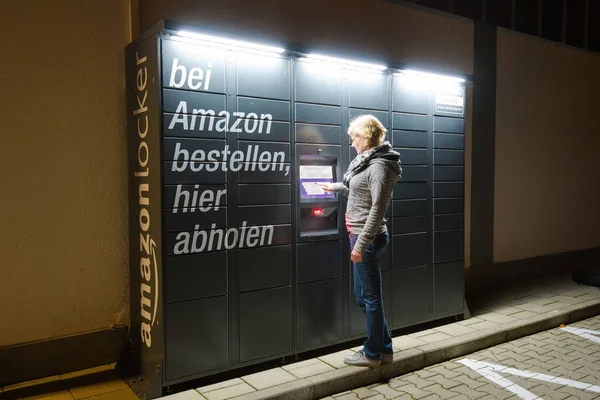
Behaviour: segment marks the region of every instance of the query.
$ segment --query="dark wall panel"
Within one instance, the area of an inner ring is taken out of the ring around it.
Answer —
[[[265,118],[266,119],[259,120],[259,124],[255,132],[251,132],[245,129],[238,130],[237,137],[239,139],[258,141],[288,142],[290,141],[291,133],[291,125],[289,122],[271,121]],[[245,121],[241,126],[245,128]]]
[[[336,105],[341,105],[341,70],[336,68],[331,68],[324,71],[321,65],[309,62],[296,62],[295,65],[295,100],[301,102]]]
[[[387,91],[388,90],[387,83],[388,79],[387,75],[368,73],[363,73],[347,70],[345,72],[347,81],[349,82],[349,106],[354,107],[368,109],[387,110],[389,106]]]
[[[328,242],[319,242],[300,244],[297,245],[296,258],[297,283],[301,283],[341,277],[342,272],[341,241],[330,241]]]
[[[464,133],[464,119],[460,118],[456,118],[435,116],[434,119],[434,131],[437,132],[460,133]]]
[[[434,264],[434,303],[433,307],[435,316],[445,316],[454,313],[458,314],[463,312],[464,306],[464,261],[450,263],[438,264]]]
[[[427,165],[427,149],[415,149],[395,148],[395,152],[396,150],[399,154],[400,152],[401,162],[402,165]]]
[[[341,127],[337,126],[320,125],[312,124],[296,124],[295,128],[296,130],[296,142],[312,143],[341,144]]]
[[[166,379],[174,379],[227,366],[228,362],[228,341],[222,339],[228,336],[228,296],[210,298],[171,304],[166,305],[165,324],[166,355],[165,359]],[[207,329],[206,321],[210,321],[210,329]]]
[[[227,294],[228,287],[227,280],[228,272],[227,251],[220,251],[210,253],[186,255],[165,258],[165,299],[166,303],[177,302],[221,295]]]
[[[464,183],[438,182],[434,182],[434,197],[464,197]]]
[[[278,204],[287,204],[291,203],[291,188],[290,184],[238,184],[238,201],[240,205]]]
[[[402,182],[423,182],[427,181],[427,166],[404,166],[402,169]]]
[[[409,147],[426,148],[428,141],[427,133],[419,131],[412,131],[394,130],[392,134],[393,137],[392,142],[393,146],[398,147]]]
[[[412,216],[427,215],[427,200],[399,200],[392,202],[393,214],[394,217]]]
[[[402,77],[393,77],[393,111],[399,112],[412,113],[426,114],[428,107],[428,97],[426,92],[415,90],[406,84],[406,79]]]
[[[411,217],[393,218],[393,231],[395,235],[398,234],[414,233],[425,232],[427,231],[427,216],[419,216],[415,217]]]
[[[353,160],[357,155],[357,154],[356,150],[352,147],[349,147],[349,160]]]
[[[398,113],[393,113],[393,129],[404,130],[408,130],[427,131],[427,116],[425,115],[404,114]]]
[[[261,120],[286,121],[290,121],[291,111],[290,102],[262,99],[239,97],[237,99],[237,106],[238,112],[243,113],[244,117],[248,117],[248,114],[257,114]],[[269,114],[270,118],[260,118],[260,116]]]
[[[464,200],[461,198],[442,198],[440,199],[434,199],[434,214],[462,213],[464,210]]]
[[[464,181],[464,167],[460,166],[434,166],[434,181]]]
[[[440,263],[460,260],[464,259],[464,230],[452,230],[450,231],[440,231],[434,232],[434,263]]]
[[[444,215],[434,215],[434,230],[449,230],[464,229],[464,214],[448,214]]]
[[[418,199],[427,197],[427,183],[404,183],[404,179],[402,179],[401,182],[395,185],[393,195],[393,199]]]
[[[439,165],[460,165],[460,166],[464,165],[464,154],[462,150],[434,150],[434,164]]]
[[[272,289],[244,293],[240,295],[239,323],[240,327],[240,361],[244,362],[259,358],[281,354],[292,350],[292,292],[290,286]],[[269,326],[277,329],[264,329]]]
[[[429,258],[427,252],[427,233],[413,233],[415,234],[394,235],[392,239],[393,249],[393,253],[400,256],[394,258],[394,262],[393,269],[405,268],[427,265]]]
[[[461,150],[464,149],[464,135],[454,134],[438,133],[434,133],[434,148],[457,149]]]
[[[243,96],[290,100],[290,61],[286,59],[270,56],[261,56],[253,53],[249,54],[240,53],[236,58],[237,64],[237,94]]]
[[[392,271],[392,327],[396,328],[424,320],[428,317],[427,313],[429,300],[428,291],[428,280],[427,267],[420,267],[401,270],[396,270]]]
[[[242,206],[238,208],[239,217],[239,221],[246,221],[248,225],[272,225],[291,224],[291,205],[287,205],[271,205],[249,206]]]
[[[341,108],[339,107],[322,105],[304,104],[296,103],[296,122],[300,122],[314,124],[318,124],[341,125]]]
[[[333,342],[342,338],[343,331],[342,282],[341,278],[340,279],[316,282],[298,285],[297,294],[297,348],[300,350],[311,348]]]
[[[292,259],[291,250],[291,245],[254,248],[240,250],[239,265],[239,288],[240,292],[255,290],[287,285],[291,284]]]

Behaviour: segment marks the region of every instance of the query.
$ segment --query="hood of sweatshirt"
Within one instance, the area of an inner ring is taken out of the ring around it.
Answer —
[[[397,183],[400,179],[402,172],[401,164],[400,159],[400,154],[392,149],[390,143],[386,141],[377,147],[376,151],[375,151],[371,160],[371,163],[377,163],[385,165],[388,168],[395,174],[395,180]]]

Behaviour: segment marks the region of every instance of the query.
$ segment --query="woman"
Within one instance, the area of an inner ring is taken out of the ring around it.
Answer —
[[[346,215],[346,225],[350,238],[351,258],[354,269],[354,292],[359,305],[366,314],[367,324],[367,337],[362,349],[351,356],[347,356],[344,361],[347,365],[376,367],[382,363],[390,363],[393,359],[392,340],[385,320],[382,295],[381,272],[379,263],[381,255],[389,241],[389,237],[384,216],[390,203],[394,186],[401,176],[400,157],[398,153],[392,150],[390,143],[384,140],[387,130],[375,116],[363,114],[352,121],[348,129],[348,134],[358,155],[350,164],[342,183],[321,184],[324,190],[336,192],[348,196]]]

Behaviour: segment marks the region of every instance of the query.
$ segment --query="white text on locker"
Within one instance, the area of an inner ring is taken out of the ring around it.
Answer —
[[[212,210],[210,209],[218,210],[222,199],[226,194],[226,189],[216,190],[203,190],[199,195],[199,185],[194,185],[194,191],[182,190],[182,185],[177,185],[173,208],[173,213],[176,214],[180,208],[180,200],[182,199],[183,204],[181,208],[181,213],[191,212],[195,212],[197,207],[199,212],[206,212]],[[190,196],[191,198],[191,204],[190,201]]]
[[[181,232],[177,234],[173,252],[176,255],[214,251],[225,249],[229,250],[233,248],[250,248],[260,246],[271,245],[273,241],[274,229],[273,225],[247,227],[247,221],[243,221],[241,228],[217,229],[215,223],[212,224],[210,229],[200,229],[200,225],[195,225],[193,232]]]
[[[206,131],[241,133],[249,133],[270,134],[273,116],[270,114],[263,114],[259,115],[255,113],[233,112],[232,116],[230,112],[223,110],[217,113],[213,110],[197,109],[192,109],[192,114],[188,114],[187,101],[180,101],[175,113],[169,125],[168,129],[172,131],[176,124],[181,124],[180,128],[186,131],[192,130],[196,130],[204,131],[207,117],[209,122]],[[238,118],[231,123],[231,116]],[[198,115],[200,121],[196,126]],[[214,124],[217,117],[218,121]]]
[[[257,144],[249,145],[245,153],[240,150],[231,151],[227,144],[222,151],[216,150],[211,150],[207,152],[202,149],[197,149],[191,153],[186,149],[181,149],[181,143],[177,142],[175,146],[171,171],[176,172],[184,172],[189,167],[192,172],[198,172],[202,170],[209,172],[214,172],[220,169],[224,171],[230,170],[234,172],[243,171],[247,172],[257,170],[262,172],[271,171],[277,171],[284,172],[286,177],[289,173],[289,164],[284,163],[285,157],[285,153],[281,151],[269,152],[271,151],[260,151],[260,145]]]
[[[183,87],[187,80],[188,87],[194,90],[208,90],[209,88],[212,69],[212,63],[208,63],[205,74],[202,68],[196,67],[191,68],[188,75],[187,68],[183,65],[178,65],[179,61],[177,58],[174,58],[173,63],[169,84],[170,87],[180,88]],[[204,81],[204,88],[202,88],[202,84]]]

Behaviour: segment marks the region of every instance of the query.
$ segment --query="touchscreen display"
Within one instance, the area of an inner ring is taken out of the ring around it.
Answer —
[[[333,183],[333,166],[311,165],[301,165],[299,171],[301,199],[318,199],[335,198],[335,193],[325,191],[315,183]]]

